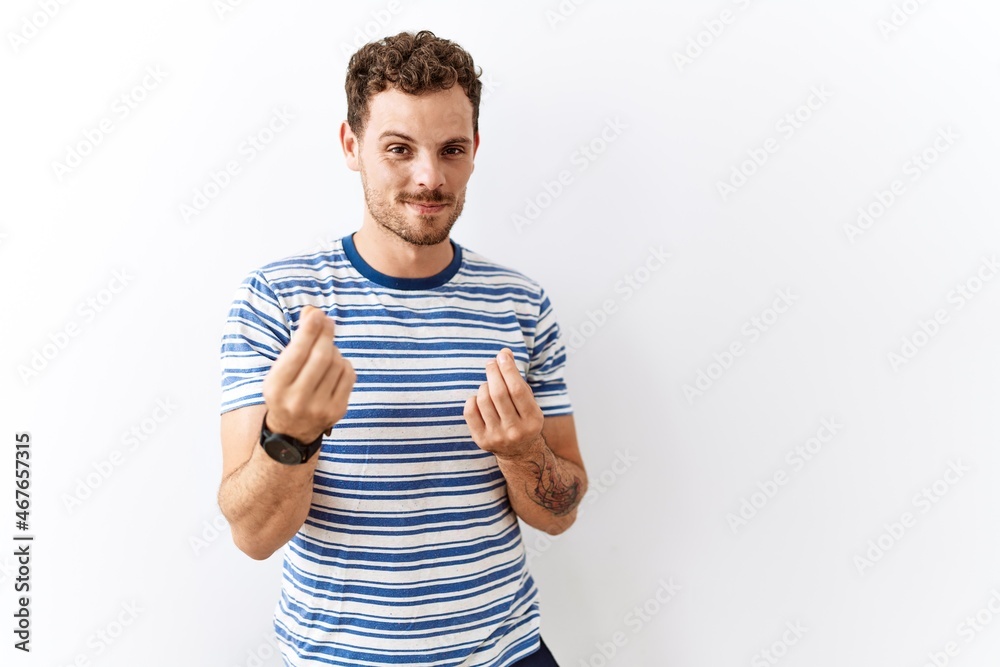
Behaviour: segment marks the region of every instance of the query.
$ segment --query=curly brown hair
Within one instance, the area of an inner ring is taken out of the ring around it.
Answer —
[[[386,90],[391,86],[405,93],[417,95],[451,88],[456,83],[461,86],[473,106],[473,132],[478,133],[478,120],[482,83],[479,79],[482,73],[481,68],[477,71],[471,55],[456,43],[436,36],[431,31],[423,30],[416,33],[405,32],[363,45],[349,60],[345,87],[347,95],[347,122],[360,142],[369,116],[369,102],[372,96]]]

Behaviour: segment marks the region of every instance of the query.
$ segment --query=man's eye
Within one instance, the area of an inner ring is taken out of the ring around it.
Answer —
[[[405,153],[406,148],[401,146],[393,146],[388,149],[389,152],[396,154],[403,154],[404,151]]]
[[[464,152],[460,147],[450,147],[445,149],[445,152],[448,154],[455,155],[460,154]],[[450,151],[455,151],[453,152],[448,152]]]

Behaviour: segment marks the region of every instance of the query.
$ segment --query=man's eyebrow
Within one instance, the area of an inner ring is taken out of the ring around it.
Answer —
[[[417,143],[415,139],[401,132],[389,130],[384,132],[378,137],[380,141],[389,137],[395,137],[411,143]],[[455,144],[466,145],[471,145],[472,141],[468,137],[462,136],[455,136],[441,143],[444,145],[451,145]]]

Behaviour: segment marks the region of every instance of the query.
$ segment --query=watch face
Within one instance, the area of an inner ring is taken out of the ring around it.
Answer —
[[[270,456],[283,464],[290,465],[301,463],[302,456],[294,447],[280,439],[276,438],[271,438],[266,441],[265,449]]]

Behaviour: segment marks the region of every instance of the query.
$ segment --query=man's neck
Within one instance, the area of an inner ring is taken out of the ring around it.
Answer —
[[[423,278],[433,276],[444,270],[454,258],[454,251],[448,238],[433,246],[414,245],[379,227],[366,221],[359,230],[352,235],[355,247],[362,259],[374,269],[385,275],[398,278]]]

